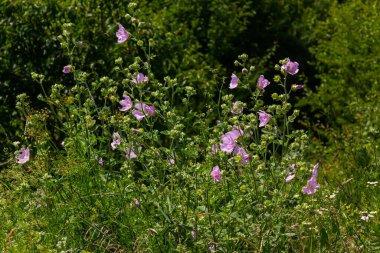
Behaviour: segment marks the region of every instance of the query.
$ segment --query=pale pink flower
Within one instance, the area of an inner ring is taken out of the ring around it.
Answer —
[[[127,147],[125,151],[126,151],[126,158],[128,159],[132,159],[137,158],[137,154],[134,152],[132,148],[128,147]],[[140,152],[142,148],[140,145],[138,148],[139,153]]]
[[[117,32],[116,33],[117,39],[118,37],[118,42],[119,44],[123,43],[128,39],[129,35],[125,28],[119,23],[118,24],[119,28]]]
[[[132,102],[131,98],[127,95],[123,95],[124,100],[119,101],[119,104],[123,107],[119,109],[121,110],[119,111],[126,111],[132,108]]]
[[[211,148],[211,152],[210,153],[214,155],[216,154],[219,149],[219,145],[217,144],[213,144]]]
[[[243,105],[242,107],[241,102],[237,101],[235,103],[234,101],[231,111],[232,114],[239,114],[243,112]]]
[[[268,123],[270,119],[270,114],[269,116],[266,112],[262,111],[260,111],[258,112],[259,116],[259,120],[260,122],[259,127],[263,127]]]
[[[134,133],[141,133],[142,131],[142,129],[137,129],[133,128],[132,131]]]
[[[314,165],[312,172],[312,177],[313,177],[317,178],[318,174],[319,163],[318,163]]]
[[[103,166],[104,165],[104,161],[101,157],[98,162],[99,164],[99,165]]]
[[[213,166],[213,169],[211,173],[211,175],[215,182],[220,182],[221,180],[221,175],[220,171],[219,166],[215,166],[214,168]]]
[[[197,234],[195,230],[193,229],[191,232],[192,238],[195,240],[197,238]]]
[[[368,222],[369,218],[369,216],[367,215],[363,216],[362,215],[361,220],[363,220],[367,222]]]
[[[235,155],[237,155],[241,156],[242,160],[241,159],[241,164],[247,164],[249,162],[250,156],[251,155],[248,155],[244,148],[240,147],[241,146],[236,146],[233,151]]]
[[[111,144],[111,148],[114,150],[115,150],[117,145],[120,145],[121,141],[120,140],[120,136],[118,132],[114,132],[113,135],[113,140]]]
[[[140,201],[138,199],[134,198],[134,202],[136,208],[137,207],[140,205]]]
[[[264,91],[264,89],[271,83],[266,79],[265,79],[264,75],[260,75],[257,81],[257,87],[262,90]]]
[[[306,194],[311,195],[315,194],[318,188],[320,188],[320,186],[317,182],[316,180],[318,175],[318,171],[319,163],[317,163],[314,167],[312,171],[312,176],[307,182],[307,186],[305,187],[303,187],[303,193]]]
[[[285,180],[287,182],[289,182],[294,179],[295,175],[296,174],[291,174],[287,176]]]
[[[229,154],[232,153],[236,145],[236,139],[240,136],[244,134],[242,130],[238,127],[237,126],[233,126],[233,130],[230,131],[223,135],[222,134],[221,141],[222,139],[222,144],[220,144],[220,149],[225,152]]]
[[[282,69],[288,73],[289,74],[294,75],[298,73],[299,69],[298,70],[299,64],[297,62],[293,62],[289,60],[285,63],[285,64],[281,66],[281,70]]]
[[[134,77],[131,81],[136,84],[140,84],[145,82],[149,82],[149,78],[143,74],[142,73],[138,73],[136,77]]]
[[[20,152],[21,152],[17,157],[17,163],[22,164],[23,164],[29,161],[30,155],[30,151],[28,147],[26,148],[22,148]]]
[[[240,136],[244,135],[244,133],[242,129],[238,126],[234,125],[232,128],[232,131],[229,132],[233,133],[233,135],[237,138]]]
[[[135,105],[136,111],[134,108],[132,111],[133,116],[135,116],[137,120],[141,121],[146,115],[150,116],[154,116],[155,114],[155,108],[152,104],[152,106],[147,105],[144,103],[136,103]]]
[[[155,114],[155,107],[153,105],[149,106],[150,105],[143,104],[143,111],[150,116],[154,116]]]
[[[71,72],[71,68],[70,65],[67,65],[63,67],[63,71],[62,72],[66,74],[70,73]]]
[[[169,159],[169,163],[172,165],[176,164],[175,163],[175,160],[172,155],[171,157],[170,155]]]
[[[225,152],[229,154],[232,153],[236,145],[235,139],[230,135],[228,134],[224,134],[226,135],[222,135],[221,140],[222,140],[222,144],[220,144],[220,149]]]
[[[307,181],[307,186],[305,187],[303,187],[303,193],[306,194],[311,195],[315,194],[318,188],[320,188],[320,185],[316,182],[316,178],[313,177]]]
[[[132,111],[132,115],[139,121],[141,121],[145,116],[146,115],[142,112],[134,109]]]
[[[294,179],[295,175],[295,168],[296,164],[292,164],[290,167],[290,171],[288,175],[285,180],[287,182],[289,182]]]
[[[231,79],[229,87],[231,89],[235,89],[238,85],[239,80],[237,76],[234,74],[232,74],[231,77]]]
[[[293,91],[300,90],[298,89],[303,89],[304,87],[304,85],[292,85],[291,88]]]

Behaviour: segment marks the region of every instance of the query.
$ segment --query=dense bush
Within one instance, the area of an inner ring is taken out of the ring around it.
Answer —
[[[321,117],[327,117],[329,124],[340,127],[342,124],[355,122],[355,109],[359,104],[365,106],[366,100],[373,95],[378,95],[380,91],[380,82],[378,73],[380,69],[379,54],[380,56],[380,18],[378,14],[380,8],[379,4],[375,3],[371,4],[371,1],[347,1],[347,3],[341,4],[335,4],[331,6],[328,12],[328,18],[316,22],[315,34],[313,39],[316,44],[311,50],[316,59],[315,63],[318,73],[317,77],[319,78],[321,83],[316,92],[308,97],[309,104],[312,108],[321,113]]]

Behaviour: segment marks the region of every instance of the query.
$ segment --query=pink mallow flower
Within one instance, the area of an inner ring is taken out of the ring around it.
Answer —
[[[22,148],[20,152],[21,152],[17,157],[17,163],[22,164],[23,164],[29,161],[30,155],[30,151],[28,147],[26,148]]]
[[[104,161],[101,157],[98,161],[99,165],[103,166],[104,165]]]
[[[233,129],[233,130],[228,132],[221,137],[222,143],[221,145],[220,143],[220,149],[225,152],[229,154],[232,153],[236,146],[236,140],[239,136],[243,134],[243,131],[237,127],[235,125]]]
[[[245,148],[239,147],[241,146],[236,146],[233,151],[235,155],[237,155],[241,156],[242,160],[241,159],[241,164],[247,164],[249,161],[250,157],[244,149]]]
[[[219,166],[215,166],[214,168],[213,166],[213,169],[211,173],[211,177],[213,178],[215,182],[220,182],[221,180],[221,175],[220,171]]]
[[[239,114],[243,112],[243,105],[242,107],[241,102],[237,101],[235,102],[234,102],[232,106],[231,113],[237,115],[235,114]]]
[[[299,64],[297,62],[293,62],[289,60],[285,63],[285,64],[281,66],[281,70],[282,69],[288,73],[289,74],[294,75],[298,73],[299,69],[298,70]]]
[[[311,195],[315,194],[318,188],[320,188],[320,186],[316,181],[318,173],[317,170],[319,166],[318,162],[314,167],[312,171],[312,176],[307,182],[307,186],[302,188],[303,193],[306,194]]]
[[[120,136],[118,132],[114,132],[113,135],[113,141],[111,142],[111,146],[112,150],[115,150],[117,145],[120,145]]]
[[[134,207],[138,207],[140,205],[140,201],[138,199],[134,198]]]
[[[128,39],[129,35],[125,28],[119,23],[118,24],[119,28],[117,32],[116,31],[116,36],[118,39],[118,41],[116,41],[120,44],[123,43]]]
[[[239,80],[237,76],[234,74],[232,74],[231,77],[231,79],[229,87],[231,89],[235,89],[238,85]]]
[[[154,116],[155,114],[155,108],[152,104],[152,106],[147,105],[144,103],[136,103],[135,106],[136,109],[133,109],[132,111],[132,115],[135,116],[138,121],[141,121],[144,117],[148,115],[149,116]]]
[[[268,123],[270,119],[270,115],[269,115],[265,112],[261,110],[261,111],[258,112],[259,116],[259,120],[260,122],[259,127],[263,127]]]
[[[304,88],[304,85],[292,85],[291,88],[293,91],[299,90]]]
[[[121,106],[120,111],[126,111],[132,108],[132,102],[131,98],[127,95],[123,95],[123,97],[124,99],[119,101],[119,103],[122,107]]]
[[[289,182],[294,179],[295,175],[296,174],[291,174],[287,176],[285,180],[287,182]]]
[[[126,158],[128,159],[132,159],[137,158],[137,154],[134,152],[132,148],[128,147],[127,147],[125,151],[126,151]],[[140,145],[138,148],[138,152],[141,152],[142,147]]]
[[[264,91],[264,89],[271,83],[266,79],[265,79],[264,75],[260,75],[257,81],[257,87],[262,90]]]
[[[294,179],[295,175],[295,168],[296,164],[292,164],[290,167],[290,171],[288,175],[285,180],[287,182],[289,182]]]
[[[213,144],[211,148],[211,150],[210,154],[215,155],[219,149],[219,145],[217,144]]]
[[[140,84],[145,82],[149,82],[149,78],[143,74],[142,73],[138,73],[136,77],[132,78],[132,80],[131,81],[136,84]]]
[[[67,74],[71,73],[71,69],[70,65],[67,65],[63,67],[63,71],[62,72],[66,74]]]

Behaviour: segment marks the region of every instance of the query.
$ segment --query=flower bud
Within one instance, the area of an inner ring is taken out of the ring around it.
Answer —
[[[273,79],[275,81],[273,82],[279,83],[281,81],[281,77],[279,75],[275,75]]]
[[[122,64],[123,62],[122,58],[120,57],[116,59],[115,62],[117,64]]]
[[[244,53],[244,54],[238,56],[238,59],[244,61],[246,61],[248,59],[248,55]]]
[[[128,8],[131,12],[132,11],[137,7],[137,4],[133,2],[132,2],[128,4]]]
[[[279,97],[277,93],[273,93],[271,96],[273,100],[277,100]]]

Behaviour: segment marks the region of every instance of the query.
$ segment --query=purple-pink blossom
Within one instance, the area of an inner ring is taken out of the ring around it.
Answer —
[[[236,145],[235,139],[229,134],[225,134],[221,136],[222,144],[220,144],[220,149],[225,152],[229,154],[232,153]]]
[[[117,32],[116,31],[116,36],[118,39],[118,41],[116,41],[120,44],[123,43],[128,39],[129,35],[125,28],[119,23],[118,24],[119,28]]]
[[[133,109],[132,111],[132,115],[139,121],[141,121],[145,116],[145,114],[141,111]]]
[[[303,187],[303,193],[306,194],[311,195],[315,194],[318,188],[320,188],[320,185],[316,182],[316,178],[313,177],[307,181],[307,186],[305,187]]]
[[[294,179],[295,175],[296,174],[291,174],[287,176],[285,180],[287,182],[289,182]]]
[[[211,174],[211,175],[215,182],[220,182],[221,180],[221,175],[220,171],[219,166],[214,166],[212,171]]]
[[[136,77],[132,78],[132,80],[131,81],[136,84],[140,84],[145,82],[149,82],[149,78],[143,74],[142,73],[138,73]]]
[[[235,89],[238,85],[239,80],[237,76],[234,74],[232,74],[231,77],[231,79],[229,87],[231,89]]]
[[[232,114],[239,114],[243,112],[243,105],[242,107],[241,102],[237,101],[233,103],[231,111]]]
[[[312,177],[313,177],[317,178],[318,174],[319,163],[318,163],[314,165],[312,172]]]
[[[99,165],[103,166],[104,165],[104,161],[101,157],[98,162],[99,164]]]
[[[260,122],[259,127],[263,127],[268,123],[270,119],[270,115],[269,115],[265,112],[261,110],[258,112],[259,116],[259,120]]]
[[[127,95],[123,95],[123,97],[124,99],[119,101],[119,103],[122,107],[121,106],[120,111],[126,111],[132,108],[132,102],[131,98]]]
[[[151,106],[147,105],[144,103],[136,103],[135,105],[135,109],[132,110],[132,115],[136,117],[137,120],[141,121],[144,117],[148,115],[149,116],[154,116],[155,114],[155,108],[152,104]]]
[[[296,164],[292,164],[290,167],[290,171],[288,175],[285,180],[287,182],[289,182],[294,179],[295,175],[295,168]]]
[[[260,75],[257,81],[257,87],[262,90],[264,91],[264,89],[271,83],[266,79],[265,79],[264,75]]]
[[[71,68],[70,65],[67,65],[63,67],[63,71],[62,72],[66,74],[70,73],[71,72]]]
[[[289,74],[294,75],[298,73],[299,69],[298,70],[299,65],[298,62],[295,62],[288,60],[285,64],[281,66],[281,69],[285,71]]]
[[[312,171],[312,176],[307,182],[307,186],[302,188],[303,193],[306,194],[311,195],[315,194],[318,188],[320,188],[320,186],[317,182],[316,180],[318,175],[318,171],[319,163],[317,163],[314,167]]]
[[[138,207],[140,205],[140,201],[138,199],[134,198],[134,207]]]
[[[23,148],[19,151],[21,152],[17,157],[17,163],[22,164],[23,164],[29,161],[30,155],[30,151],[28,147],[27,148]]]
[[[117,145],[120,145],[121,141],[120,140],[120,136],[118,132],[114,132],[113,135],[113,141],[111,142],[111,146],[112,150],[115,150]]]
[[[232,153],[236,145],[236,139],[240,136],[244,134],[244,132],[237,126],[233,126],[233,129],[225,134],[221,136],[222,144],[220,144],[220,149],[225,152],[229,154]]]
[[[127,147],[125,151],[126,151],[126,158],[128,159],[132,159],[137,158],[137,154],[133,151],[133,148]],[[142,147],[140,145],[138,148],[138,152],[141,152]]]
[[[293,91],[299,90],[304,88],[304,85],[298,85],[300,84],[296,85],[292,85],[291,88]]]
[[[241,163],[243,164],[247,164],[249,162],[250,156],[245,150],[245,149],[239,146],[236,146],[233,151],[235,155],[240,156],[241,156]]]

